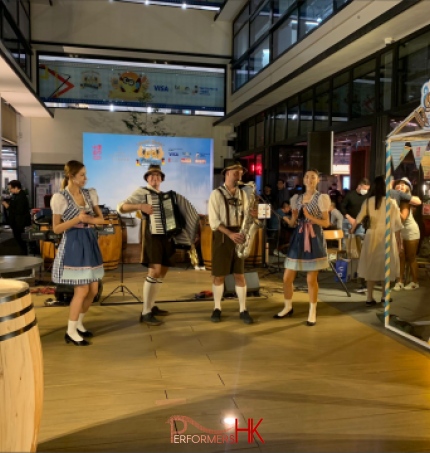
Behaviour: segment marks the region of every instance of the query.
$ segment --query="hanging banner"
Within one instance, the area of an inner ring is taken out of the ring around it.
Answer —
[[[426,151],[430,150],[430,141],[424,141],[401,141],[391,142],[391,155],[392,157],[394,170],[396,170],[410,151],[413,153],[415,161],[416,167],[419,168],[422,159]]]
[[[421,105],[424,109],[424,111],[427,121],[425,121],[422,125],[423,129],[430,130],[430,81],[429,81],[422,86],[421,93]]]
[[[224,112],[224,86],[225,76],[224,71],[215,69],[203,68],[197,70],[162,67],[131,66],[112,64],[99,64],[68,61],[57,61],[40,57],[39,62],[39,95],[44,102],[81,104],[138,106],[149,105],[153,108],[168,108],[186,110],[204,110],[216,112]]]

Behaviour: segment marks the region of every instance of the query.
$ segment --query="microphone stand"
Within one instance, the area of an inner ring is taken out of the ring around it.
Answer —
[[[115,288],[105,297],[104,297],[100,303],[100,305],[110,306],[115,305],[119,305],[140,304],[144,303],[124,284],[124,271],[123,246],[121,240],[121,251],[120,260],[121,260],[120,264],[121,274],[120,284]],[[116,293],[122,293],[123,298],[126,293],[133,297],[137,302],[130,301],[132,302],[116,303],[105,303],[103,302],[109,298]],[[123,222],[121,217],[118,213],[119,224],[121,231],[126,227]]]

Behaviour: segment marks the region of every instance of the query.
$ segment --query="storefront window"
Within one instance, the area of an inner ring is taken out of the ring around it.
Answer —
[[[248,81],[248,62],[246,59],[238,68],[234,70],[234,85],[235,89],[237,89],[242,86],[242,85]]]
[[[325,82],[320,84],[315,87],[315,99],[314,122],[314,129],[318,131],[319,130],[325,130],[329,125],[329,82]]]
[[[261,121],[257,122],[256,127],[256,147],[260,147],[264,146],[264,118],[262,118]]]
[[[275,141],[277,142],[281,141],[285,139],[286,123],[287,125],[286,116],[286,108],[285,104],[281,104],[279,107],[278,105],[276,109],[275,124]]]
[[[333,83],[332,106],[332,124],[341,123],[348,121],[349,93],[349,74],[350,73],[346,72],[334,78]]]
[[[306,134],[307,132],[312,131],[313,104],[313,90],[311,89],[299,95],[301,100],[300,107],[300,135]]]
[[[255,147],[255,127],[254,125],[250,125],[249,127],[248,134],[248,145],[249,149],[254,149]]]
[[[298,134],[298,115],[299,111],[298,104],[298,97],[294,97],[288,100],[287,111],[287,117],[288,137],[296,137]]]
[[[376,60],[373,59],[353,69],[352,104],[352,117],[357,118],[375,113],[375,75]]]
[[[379,109],[383,111],[388,111],[391,107],[392,84],[393,70],[393,51],[389,51],[381,56],[380,65],[380,75],[379,79],[380,85],[380,104]]]
[[[398,101],[400,105],[412,102],[419,102],[422,87],[424,83],[428,81],[430,74],[430,61],[429,57],[430,49],[430,31],[416,38],[401,45],[399,49],[398,76],[399,80],[398,85]]]

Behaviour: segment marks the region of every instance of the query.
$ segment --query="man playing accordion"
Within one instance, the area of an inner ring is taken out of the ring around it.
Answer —
[[[140,316],[140,321],[152,326],[157,326],[163,324],[156,316],[168,316],[168,311],[161,309],[155,305],[156,296],[169,267],[174,264],[173,259],[176,243],[191,245],[196,236],[199,219],[198,213],[188,200],[174,192],[162,193],[159,187],[166,177],[159,165],[150,165],[144,176],[147,186],[138,188],[132,195],[118,205],[117,209],[120,214],[138,211],[142,212],[142,264],[148,267],[148,273],[143,288],[143,310]]]

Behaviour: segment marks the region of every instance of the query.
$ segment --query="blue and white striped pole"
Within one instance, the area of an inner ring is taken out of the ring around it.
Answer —
[[[391,230],[390,207],[390,191],[391,169],[391,141],[387,139],[386,144],[386,202],[385,233],[385,276],[384,299],[385,300],[384,307],[384,324],[386,328],[389,324],[389,314],[390,302],[391,284],[390,280],[391,262]]]

